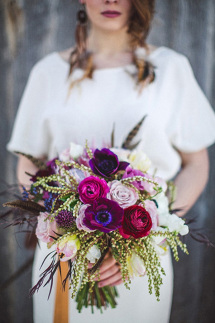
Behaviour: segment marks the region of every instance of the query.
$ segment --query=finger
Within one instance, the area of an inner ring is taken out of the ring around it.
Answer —
[[[119,272],[119,267],[115,265],[111,267],[107,270],[101,274],[100,275],[100,281],[104,280],[112,276],[118,272]]]
[[[122,279],[122,277],[120,280],[116,281],[116,282],[109,285],[110,286],[117,286],[122,284],[123,283],[124,283]]]
[[[107,270],[112,267],[116,264],[116,260],[111,256],[108,257],[108,258],[104,260],[101,266],[99,271],[100,273],[101,274]]]
[[[121,272],[119,272],[114,275],[104,280],[99,282],[98,285],[100,287],[106,286],[112,284],[113,284],[119,280],[121,279]]]

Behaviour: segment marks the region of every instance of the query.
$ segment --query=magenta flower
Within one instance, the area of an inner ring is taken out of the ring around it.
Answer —
[[[95,174],[100,175],[106,177],[110,177],[111,175],[116,173],[121,170],[125,170],[129,164],[130,163],[124,162],[119,162],[117,155],[112,152],[111,150],[104,148],[101,151],[97,149],[96,149],[94,153],[94,157],[89,161],[89,164],[92,170]]]
[[[114,201],[109,200],[105,198],[100,198],[96,200],[95,199],[94,203],[85,210],[85,216],[83,219],[83,224],[87,227],[92,230],[99,230],[99,231],[107,233],[115,230],[121,227],[124,212],[122,208]]]
[[[79,197],[80,195],[80,200],[85,204],[92,204],[94,201],[95,200],[101,197],[106,197],[107,193],[109,192],[109,188],[105,180],[103,179],[99,179],[98,177],[92,176],[90,176],[81,181],[78,187]]]

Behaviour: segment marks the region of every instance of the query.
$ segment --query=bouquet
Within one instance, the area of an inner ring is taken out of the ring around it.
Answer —
[[[159,299],[162,276],[166,274],[161,266],[160,259],[170,246],[176,260],[178,260],[177,246],[187,253],[186,245],[180,240],[180,236],[187,234],[189,230],[184,221],[171,211],[171,204],[166,196],[167,191],[174,193],[174,185],[169,185],[162,179],[147,173],[151,163],[143,152],[135,150],[110,148],[92,149],[71,143],[70,148],[61,153],[59,157],[50,161],[45,164],[35,158],[28,156],[40,169],[36,174],[30,174],[32,183],[30,189],[23,188],[23,199],[5,203],[5,206],[19,208],[29,213],[21,220],[27,222],[35,229],[38,240],[46,243],[51,253],[44,259],[43,267],[50,257],[51,262],[45,270],[41,273],[39,282],[31,289],[31,294],[37,291],[41,286],[50,284],[50,292],[55,274],[63,262],[68,263],[68,271],[62,282],[63,287],[68,280],[71,288],[71,296],[76,299],[78,312],[80,312],[83,306],[95,306],[100,309],[110,306],[114,308],[116,304],[117,291],[115,287],[109,286],[99,288],[96,280],[99,280],[99,268],[108,252],[115,258],[120,267],[123,281],[127,289],[133,276],[142,276],[146,274],[148,278],[148,286],[150,295],[154,291],[157,301]],[[170,194],[173,201],[174,194]]]

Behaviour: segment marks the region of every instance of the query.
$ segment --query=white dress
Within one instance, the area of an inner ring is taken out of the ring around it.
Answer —
[[[67,98],[69,83],[67,79],[69,65],[55,52],[48,55],[37,63],[32,70],[20,105],[11,139],[7,147],[11,151],[21,151],[39,157],[46,156],[50,159],[54,157],[69,145],[71,141],[84,145],[87,138],[89,145],[100,148],[109,145],[113,127],[115,124],[115,146],[120,147],[128,132],[141,120],[143,116],[147,115],[135,141],[141,140],[138,149],[142,149],[152,161],[150,172],[157,170],[157,174],[167,180],[175,176],[180,169],[181,161],[177,149],[184,152],[194,152],[210,145],[215,141],[215,118],[214,113],[207,100],[196,82],[187,58],[165,47],[160,47],[147,57],[155,65],[156,80],[139,94],[132,76],[136,68],[132,65],[121,67],[100,69],[95,71],[92,80],[86,79],[72,89],[70,96]],[[170,253],[162,258],[162,264],[166,272],[161,289],[161,301],[157,302],[154,295],[148,295],[147,277],[133,279],[131,290],[127,291],[123,285],[118,287],[120,296],[117,309],[104,311],[102,315],[98,312],[91,314],[91,310],[84,309],[82,314],[77,314],[73,300],[70,305],[70,322],[95,322],[129,323],[133,321],[140,323],[168,323],[172,296],[172,281],[173,277]],[[42,288],[34,297],[34,323],[48,323],[53,321],[54,303],[54,292],[47,302],[48,288]],[[47,247],[43,243],[41,249],[37,248],[35,256],[33,272],[33,285],[37,282],[39,275],[39,268],[47,252]],[[70,81],[80,77],[84,74],[80,68],[73,72]]]

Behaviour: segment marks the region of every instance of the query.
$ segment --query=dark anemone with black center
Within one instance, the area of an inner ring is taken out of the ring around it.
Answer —
[[[94,153],[93,157],[89,162],[90,167],[94,173],[94,174],[106,177],[110,177],[114,174],[121,170],[125,170],[129,164],[130,163],[124,162],[119,162],[117,155],[112,152],[111,150],[104,148],[101,150],[96,149]]]

